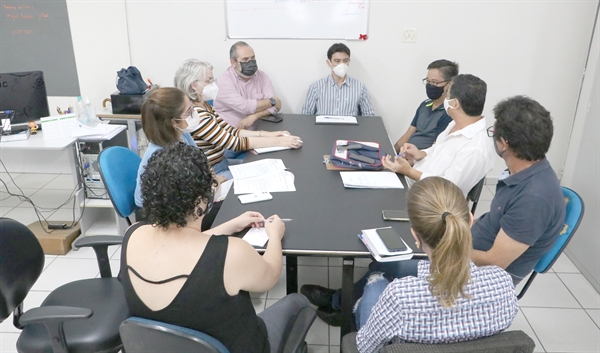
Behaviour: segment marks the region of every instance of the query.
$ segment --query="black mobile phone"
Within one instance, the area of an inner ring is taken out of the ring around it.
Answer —
[[[352,152],[349,153],[349,158],[367,163],[373,164],[376,163],[376,160],[372,158],[360,155],[356,153]]]
[[[393,228],[380,228],[376,230],[376,231],[382,241],[386,247],[390,252],[399,252],[407,250],[406,244],[404,242],[401,238],[396,232]]]
[[[282,121],[283,119],[281,116],[277,115],[271,115],[263,117],[260,119],[262,120],[277,123]]]
[[[384,220],[395,221],[404,221],[408,222],[409,221],[408,214],[406,210],[384,210],[383,209],[382,214]]]

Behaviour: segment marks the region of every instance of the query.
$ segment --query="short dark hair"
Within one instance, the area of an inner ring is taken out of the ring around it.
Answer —
[[[181,141],[167,146],[154,152],[149,159],[141,178],[141,191],[143,203],[143,211],[148,222],[154,226],[158,226],[165,229],[172,225],[183,227],[187,226],[186,216],[193,215],[195,220],[202,215],[202,209],[198,206],[202,201],[207,202],[213,194],[213,186],[217,185],[211,172],[206,156],[201,149],[186,144]]]
[[[184,92],[176,88],[167,87],[154,90],[143,104],[141,111],[141,117],[143,130],[148,140],[153,143],[163,147],[179,141],[179,133],[173,124],[173,119],[179,119],[185,111],[185,100],[188,99]]]
[[[443,77],[445,81],[449,81],[459,73],[459,65],[458,63],[443,59],[442,59],[431,62],[427,68],[429,70],[434,69],[438,69]]]
[[[349,57],[351,54],[350,50],[345,44],[341,43],[335,43],[328,49],[327,54],[328,60],[332,60],[331,59],[334,53],[341,52],[346,53]]]
[[[241,46],[249,46],[246,42],[242,41],[238,41],[231,46],[230,51],[230,59],[236,60],[237,62],[238,57],[237,48]]]
[[[463,110],[468,116],[479,116],[482,114],[485,103],[487,88],[487,86],[485,82],[476,76],[468,74],[462,74],[451,78],[452,85],[451,85],[448,99],[458,99]]]
[[[526,96],[515,96],[506,99],[497,104],[493,110],[496,119],[494,127],[494,140],[496,141],[502,138],[507,142],[511,150],[517,158],[529,161],[536,161],[544,158],[546,153],[549,149],[553,134],[553,120],[550,114],[540,103]]]

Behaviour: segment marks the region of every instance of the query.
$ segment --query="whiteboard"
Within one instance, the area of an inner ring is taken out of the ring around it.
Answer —
[[[234,39],[256,38],[275,39],[366,39],[368,27],[369,0],[358,1],[338,0],[270,0],[254,1],[226,0],[225,5],[227,33],[229,38]]]

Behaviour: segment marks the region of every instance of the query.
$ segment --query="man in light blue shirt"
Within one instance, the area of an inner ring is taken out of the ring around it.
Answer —
[[[344,43],[336,43],[331,46],[327,53],[328,60],[326,62],[328,66],[332,69],[332,73],[324,78],[313,83],[309,88],[305,103],[302,109],[302,114],[311,115],[365,116],[373,116],[375,113],[366,86],[358,80],[352,78],[347,75],[349,69],[350,59],[350,50]]]

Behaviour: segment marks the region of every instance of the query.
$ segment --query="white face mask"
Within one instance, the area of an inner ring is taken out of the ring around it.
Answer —
[[[455,99],[449,99],[445,98],[444,101],[444,108],[447,114],[449,114],[448,110],[451,109],[455,109],[455,108],[449,105],[449,102]]]
[[[187,122],[188,126],[185,128],[181,128],[177,127],[179,130],[185,133],[189,133],[193,132],[198,129],[198,128],[200,124],[200,118],[196,110],[192,108],[192,115],[187,117],[185,120]],[[182,119],[177,119],[180,120]]]
[[[215,82],[213,82],[208,85],[204,86],[204,87],[202,91],[202,96],[203,100],[214,100],[216,97],[218,92],[218,88]]]
[[[343,77],[342,78],[347,74],[349,70],[349,66],[348,65],[344,63],[341,63],[336,66],[332,68],[333,72],[339,77]]]

